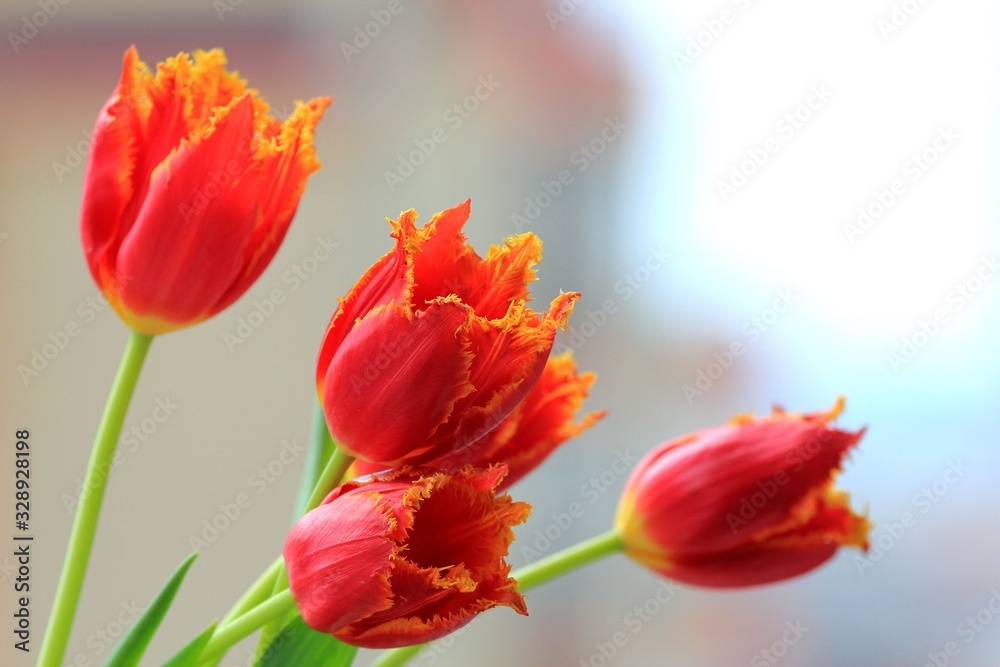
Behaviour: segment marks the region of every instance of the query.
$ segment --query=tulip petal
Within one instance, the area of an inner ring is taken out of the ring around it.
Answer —
[[[755,540],[736,548],[713,553],[693,554],[675,554],[667,560],[663,570],[668,576],[687,583],[710,587],[737,587],[765,584],[794,577],[817,567],[832,557],[840,546],[853,546],[867,549],[867,533],[870,527],[869,521],[851,512],[846,494],[825,487],[804,500],[783,527],[770,534],[757,536]]]
[[[408,266],[404,248],[398,243],[394,250],[389,252],[372,265],[341,301],[330,321],[322,344],[317,363],[317,384],[320,401],[323,402],[323,388],[331,360],[356,322],[375,308],[392,302],[406,303],[409,297],[412,271]]]
[[[454,411],[459,417],[445,425],[433,436],[440,442],[450,443],[436,449],[436,453],[460,451],[476,442],[496,428],[524,398],[540,377],[549,356],[557,328],[565,326],[579,293],[565,293],[555,299],[550,310],[538,324],[536,315],[521,302],[512,304],[506,316],[499,320],[486,320],[480,317],[472,318],[464,332],[472,357],[469,381],[476,390],[458,402]]]
[[[331,632],[340,628],[355,618],[364,617],[392,606],[392,595],[389,583],[389,560],[395,549],[394,541],[386,537],[393,529],[392,510],[373,493],[346,494],[336,502],[321,505],[304,516],[294,527],[287,538],[284,553],[291,589],[296,596],[303,619],[314,629]]]
[[[795,576],[815,567],[831,557],[841,545],[867,548],[868,519],[851,511],[848,495],[833,488],[833,481],[848,451],[858,443],[865,429],[852,433],[827,426],[844,406],[840,400],[830,411],[803,415],[786,413],[778,408],[767,418],[739,417],[725,426],[702,430],[661,445],[641,460],[626,483],[615,522],[630,557],[664,575],[695,585],[731,587],[762,584]]]
[[[170,321],[178,323],[195,323],[214,313],[216,304],[238,274],[251,232],[260,213],[254,193],[260,186],[260,175],[251,169],[250,141],[253,133],[253,106],[249,97],[243,97],[221,114],[211,135],[204,139],[184,143],[154,171],[146,201],[135,223],[119,249],[117,273],[122,285],[119,292],[129,314],[121,313],[128,323],[131,314],[142,318],[170,312]]]
[[[351,644],[373,648],[397,647],[434,640],[463,626],[481,611],[503,604],[524,615],[526,608],[505,558],[513,536],[512,527],[526,520],[530,507],[494,492],[507,470],[500,466],[485,471],[468,468],[449,474],[426,468],[405,467],[343,485],[296,525],[284,548],[292,592],[309,626],[330,633]],[[349,564],[355,559],[364,565]]]
[[[574,417],[580,408],[597,376],[592,373],[578,373],[572,355],[568,352],[556,357],[550,357],[539,380],[525,397],[498,427],[469,447],[453,454],[434,460],[426,465],[446,470],[454,470],[468,464],[480,468],[503,463],[509,471],[499,488],[506,489],[544,462],[562,443],[580,434],[606,415],[605,411],[591,412],[575,422]],[[377,471],[376,464],[359,464],[353,470],[358,474]]]
[[[795,505],[813,489],[824,484],[839,467],[846,452],[859,441],[864,431],[853,433],[829,429],[821,423],[792,420],[763,420],[738,428],[724,427],[698,432],[698,446],[665,447],[635,474],[651,481],[642,492],[635,513],[649,517],[654,507],[660,509],[646,527],[655,541],[676,552],[724,549],[746,542],[756,534],[781,524]],[[671,484],[651,483],[669,474]],[[715,480],[712,484],[704,484],[705,479]]]
[[[142,125],[135,90],[148,73],[134,46],[126,51],[120,81],[98,116],[92,136],[92,143],[88,157],[81,207],[81,229],[84,252],[93,278],[102,287],[113,279],[116,253],[122,236],[131,227],[131,220],[124,220],[123,216],[135,193],[134,177],[138,150],[138,137],[142,137]]]
[[[499,319],[504,317],[512,303],[529,300],[528,284],[536,279],[533,266],[541,260],[542,245],[538,237],[531,233],[514,236],[499,246],[491,246],[486,258],[482,259],[467,242],[461,230],[469,215],[470,202],[467,200],[458,206],[435,215],[422,230],[416,230],[412,218],[399,228],[404,241],[413,252],[414,282],[413,302],[418,306],[437,297],[454,294],[484,319]]]
[[[240,297],[258,278],[273,258],[287,233],[306,185],[307,178],[321,166],[317,159],[314,144],[314,131],[325,110],[332,102],[331,97],[316,98],[305,104],[300,103],[282,127],[280,134],[260,143],[256,151],[254,168],[263,171],[260,181],[263,185],[260,195],[261,211],[251,232],[243,254],[240,270],[227,291],[216,302],[215,309],[222,310]]]
[[[469,309],[456,300],[441,299],[413,317],[403,307],[391,304],[374,309],[351,330],[333,359],[326,375],[323,393],[324,408],[330,428],[348,454],[385,463],[394,463],[427,450],[432,444],[428,443],[414,451],[414,434],[429,433],[449,418],[457,401],[472,390],[469,380],[470,356],[465,343],[455,334],[469,319]],[[378,423],[371,418],[378,415]]]

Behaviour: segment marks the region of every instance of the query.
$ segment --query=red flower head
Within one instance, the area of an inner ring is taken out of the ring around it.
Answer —
[[[525,605],[504,559],[514,535],[511,527],[526,520],[531,507],[494,492],[506,471],[501,467],[488,470],[465,469],[453,475],[434,470],[405,467],[381,475],[351,481],[334,490],[321,505],[304,516],[289,533],[284,551],[290,586],[304,621],[311,627],[353,645],[371,648],[397,647],[431,641],[461,628],[480,612],[502,604],[526,615]]]
[[[656,447],[639,463],[628,480],[615,521],[630,557],[663,575],[690,584],[712,587],[735,587],[762,584],[789,578],[813,569],[832,557],[840,545],[867,548],[868,520],[850,510],[848,495],[832,486],[845,454],[860,441],[865,429],[853,433],[827,427],[843,408],[842,398],[830,411],[806,415],[789,414],[777,409],[767,418],[738,417],[725,426],[702,430]]]
[[[429,467],[450,471],[469,465],[479,468],[502,464],[508,468],[508,473],[498,488],[504,490],[539,466],[562,443],[578,435],[605,416],[605,411],[593,412],[583,416],[579,421],[573,421],[597,376],[592,373],[579,374],[570,352],[549,359],[538,381],[527,395],[501,423],[498,427],[472,445],[458,452],[427,463]],[[357,460],[352,468],[352,474],[359,475],[373,473],[384,469],[385,465]]]
[[[274,256],[290,224],[309,175],[319,167],[313,146],[313,130],[331,99],[322,97],[299,105],[284,124],[268,114],[268,105],[238,75],[226,71],[223,50],[180,54],[159,65],[154,77],[133,47],[125,53],[121,80],[97,118],[85,176],[81,223],[84,250],[91,274],[113,307],[130,327],[143,334],[160,334],[200,322],[230,305],[256,280]]]
[[[527,307],[529,282],[535,279],[532,267],[541,257],[541,242],[531,232],[509,238],[505,244],[491,247],[485,259],[478,256],[460,231],[469,214],[469,201],[438,214],[422,229],[415,228],[416,212],[409,210],[392,223],[396,247],[373,265],[342,300],[329,325],[318,359],[317,385],[329,429],[346,453],[361,459],[389,465],[425,462],[463,449],[496,428],[527,394],[542,373],[558,327],[565,326],[579,293],[564,293],[553,300],[549,311],[541,316]]]

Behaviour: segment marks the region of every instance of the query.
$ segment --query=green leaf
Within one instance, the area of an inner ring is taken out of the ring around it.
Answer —
[[[359,648],[341,642],[331,635],[316,631],[306,625],[301,616],[297,615],[280,631],[270,645],[261,653],[253,667],[284,667],[290,665],[308,665],[312,667],[350,667]]]
[[[142,656],[168,610],[188,570],[198,555],[197,551],[187,558],[175,572],[164,587],[135,623],[109,658],[105,667],[137,667]]]
[[[213,623],[173,657],[164,663],[163,667],[194,667],[198,662],[199,658],[215,632],[218,622]]]

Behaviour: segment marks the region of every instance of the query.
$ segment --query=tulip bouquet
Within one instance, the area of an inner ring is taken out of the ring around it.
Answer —
[[[279,557],[220,619],[212,622],[166,663],[174,667],[217,665],[232,645],[260,630],[256,665],[351,665],[358,647],[385,649],[375,665],[402,665],[426,643],[458,630],[486,609],[502,606],[527,615],[526,591],[610,554],[622,553],[655,574],[700,587],[743,587],[787,579],[822,565],[842,546],[867,547],[868,524],[833,483],[844,459],[864,434],[834,428],[843,400],[827,411],[747,416],[666,442],[642,459],[628,478],[613,526],[605,533],[512,572],[505,556],[530,505],[512,499],[506,491],[562,445],[606,416],[603,412],[580,413],[595,376],[579,372],[571,355],[550,355],[558,329],[567,327],[578,293],[561,293],[540,313],[527,306],[542,243],[532,232],[513,236],[480,257],[461,231],[471,214],[469,201],[435,215],[421,228],[412,209],[390,223],[393,245],[340,300],[319,346],[316,376],[318,417],[295,524]],[[137,377],[154,336],[202,322],[237,300],[266,268],[288,230],[308,178],[318,167],[312,133],[331,100],[322,97],[300,105],[284,124],[270,115],[262,97],[226,67],[222,50],[177,55],[150,72],[133,47],[126,52],[120,81],[98,117],[81,206],[83,247],[92,276],[132,333],[98,431],[39,663],[44,667],[61,665],[79,601],[112,458]],[[138,665],[195,557],[194,553],[177,570],[110,657],[108,665]]]

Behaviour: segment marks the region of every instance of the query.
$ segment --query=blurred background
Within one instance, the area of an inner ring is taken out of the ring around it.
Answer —
[[[543,237],[546,252],[532,295],[543,305],[561,290],[582,291],[571,331],[557,343],[600,376],[587,406],[611,414],[512,491],[536,509],[511,549],[516,566],[607,529],[625,478],[617,460],[641,455],[661,441],[751,411],[823,409],[848,396],[842,428],[870,427],[840,479],[876,524],[868,557],[847,551],[816,572],[784,584],[733,593],[673,588],[619,556],[530,593],[528,619],[496,609],[414,662],[418,665],[739,665],[994,666],[1000,647],[999,509],[1000,284],[996,266],[997,18],[993,3],[726,1],[513,0],[495,3],[444,0],[341,3],[186,0],[167,3],[6,0],[0,8],[4,37],[0,52],[0,283],[4,502],[12,514],[13,431],[30,428],[32,448],[32,647],[37,651],[50,608],[91,443],[128,333],[118,318],[99,302],[79,247],[78,214],[84,163],[95,116],[118,80],[122,53],[132,43],[150,66],[183,50],[224,46],[230,62],[285,118],[296,100],[331,94],[336,100],[316,132],[322,169],[312,177],[285,243],[265,274],[239,302],[206,323],[155,340],[124,427],[134,436],[121,444],[66,665],[98,665],[198,538],[207,542],[147,656],[156,665],[226,610],[279,551],[289,524],[311,418],[315,354],[337,298],[391,245],[384,219],[412,206],[422,219],[471,197],[470,239],[481,252],[508,235],[531,230]],[[14,604],[12,547],[0,550],[0,607],[8,620]],[[32,665],[7,634],[0,653],[4,665]],[[249,665],[252,643],[243,643],[222,664]],[[252,501],[229,522],[218,519],[241,493]],[[556,518],[576,502],[584,514],[564,528]],[[626,637],[608,656],[615,632]]]

